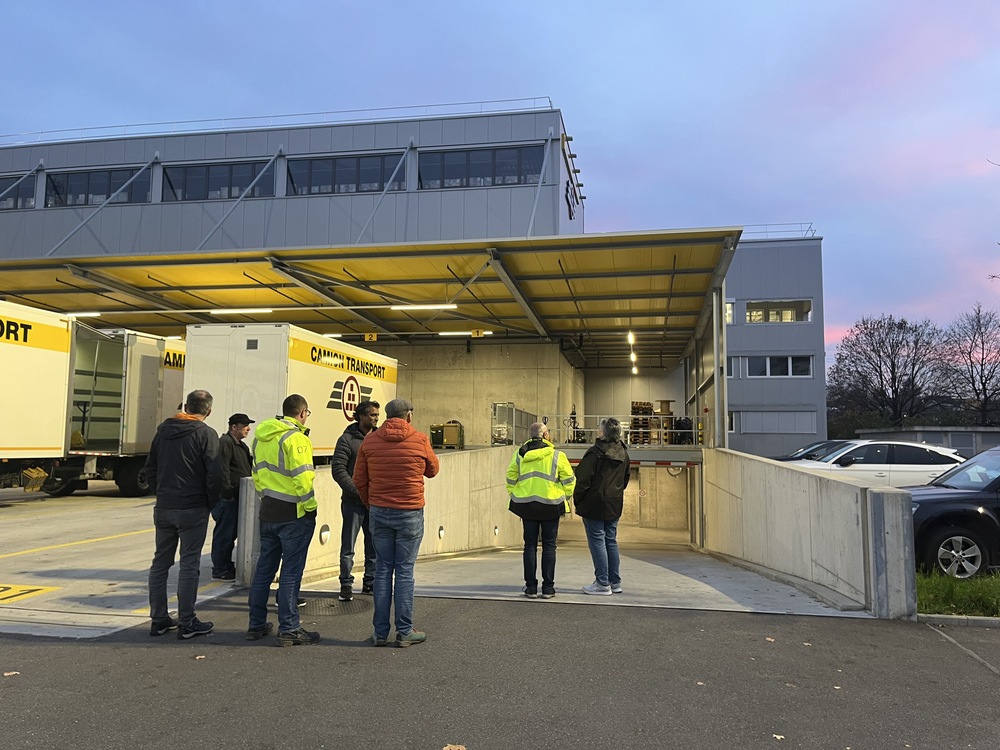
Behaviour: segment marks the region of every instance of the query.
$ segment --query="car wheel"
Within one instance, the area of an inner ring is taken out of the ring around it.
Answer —
[[[947,527],[939,530],[930,537],[925,553],[925,566],[928,571],[936,570],[947,575],[961,579],[970,578],[987,570],[989,563],[987,547],[979,533],[962,527]]]

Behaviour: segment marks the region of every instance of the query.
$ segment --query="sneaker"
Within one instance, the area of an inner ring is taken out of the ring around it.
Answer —
[[[583,587],[582,588],[583,593],[590,595],[595,595],[608,596],[612,595],[612,590],[610,585],[605,586],[600,584],[596,582],[596,581]]]
[[[235,571],[227,571],[218,573],[214,572],[212,574],[212,579],[215,580],[234,581],[236,577]]]
[[[178,628],[179,624],[177,620],[169,617],[165,618],[167,619],[161,620],[151,621],[150,636],[160,636],[166,634],[167,632]]]
[[[379,636],[373,632],[371,639],[372,644],[376,647],[385,647],[387,644],[387,636]]]
[[[541,595],[541,599],[549,599],[554,598],[555,594],[555,589],[547,589],[543,588]]]
[[[611,590],[613,594],[619,594],[623,593],[623,589],[621,583],[611,584]]]
[[[177,637],[182,640],[189,639],[201,635],[207,635],[213,632],[215,625],[211,622],[202,622],[195,617],[189,626],[179,625]]]
[[[349,585],[342,585],[338,596],[338,600],[342,602],[348,602],[353,600],[353,596],[352,587]]]
[[[537,587],[530,587],[526,586],[522,587],[522,591],[525,597],[532,599],[537,598]]]
[[[373,584],[369,583],[364,583],[360,594],[367,595],[373,595]]]
[[[320,639],[320,633],[308,631],[300,627],[296,630],[284,633],[279,633],[277,637],[277,645],[282,647],[300,645],[309,645],[317,643]]]
[[[256,629],[248,629],[246,635],[246,640],[251,641],[259,640],[273,632],[273,623],[267,622],[262,628]]]
[[[416,644],[423,643],[426,639],[426,633],[412,629],[408,634],[404,635],[397,633],[396,636],[396,645],[400,648],[405,648]]]
[[[297,607],[301,607],[306,605],[307,601],[305,598],[300,596],[297,600]],[[278,598],[276,593],[275,600],[275,606],[278,607]]]

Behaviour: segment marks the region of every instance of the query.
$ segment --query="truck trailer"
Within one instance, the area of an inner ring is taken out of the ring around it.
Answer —
[[[306,398],[311,412],[308,423],[315,458],[332,457],[337,440],[354,418],[355,409],[359,402],[373,400],[384,405],[396,397],[398,360],[288,324],[192,324],[187,327],[184,392],[203,388],[213,395],[214,407],[206,422],[221,434],[228,430],[228,416],[243,412],[256,422],[280,415],[282,402],[286,396],[296,393]]]
[[[0,393],[0,486],[42,490],[56,497],[86,488],[89,479],[114,480],[124,496],[134,497],[149,493],[143,474],[146,457],[166,403],[173,409],[183,396],[182,380],[175,375],[165,378],[168,367],[184,364],[183,341],[170,342],[170,355],[164,338],[126,330],[97,330],[69,316],[0,300],[0,370],[4,375],[4,387]]]

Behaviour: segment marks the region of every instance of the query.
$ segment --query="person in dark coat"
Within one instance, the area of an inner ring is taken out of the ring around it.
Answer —
[[[338,597],[339,601],[352,601],[354,577],[352,573],[358,532],[363,530],[364,546],[364,571],[362,581],[362,594],[372,595],[375,570],[375,551],[370,529],[369,511],[362,502],[352,478],[360,446],[366,435],[377,427],[380,414],[380,403],[373,401],[364,401],[358,404],[354,413],[355,422],[348,426],[338,440],[331,462],[332,476],[342,490],[341,512],[342,516],[342,528],[340,558],[340,592]]]
[[[153,513],[155,532],[155,549],[148,580],[151,623],[150,635],[159,636],[177,628],[180,640],[212,633],[213,623],[199,621],[195,613],[202,550],[206,536],[210,509],[220,496],[222,485],[222,474],[219,462],[219,436],[203,421],[211,412],[213,397],[207,390],[196,390],[187,395],[183,412],[167,419],[157,428],[145,466],[145,476],[156,497]],[[180,564],[177,582],[178,620],[168,615],[167,582],[169,570],[180,545]]]
[[[611,417],[600,422],[599,435],[594,446],[588,449],[576,469],[576,486],[574,492],[575,513],[582,517],[595,569],[595,581],[582,588],[584,593],[592,595],[608,595],[622,592],[619,551],[617,541],[617,526],[623,510],[624,492],[630,477],[630,461],[626,446],[621,439],[622,429],[619,420]]]
[[[252,475],[252,461],[249,449],[243,441],[249,433],[253,420],[243,413],[236,413],[229,418],[228,432],[220,437],[220,462],[223,474],[223,486],[220,499],[213,507],[211,513],[215,523],[212,539],[211,557],[212,561],[212,578],[219,580],[235,580],[236,573],[233,555],[239,527],[239,492],[241,479]]]

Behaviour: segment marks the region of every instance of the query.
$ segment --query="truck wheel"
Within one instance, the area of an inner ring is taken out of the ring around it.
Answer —
[[[144,473],[145,458],[136,458],[121,461],[115,469],[114,475],[115,481],[122,495],[126,497],[140,497],[150,494],[150,488]]]
[[[966,528],[953,526],[940,529],[929,537],[924,553],[924,562],[926,570],[939,572],[960,579],[970,578],[987,570],[989,563],[989,554],[983,538],[979,533]]]
[[[58,484],[54,483],[43,485],[41,489],[47,494],[52,497],[64,497],[73,494],[75,491],[87,489],[88,485],[87,480],[67,480]]]

